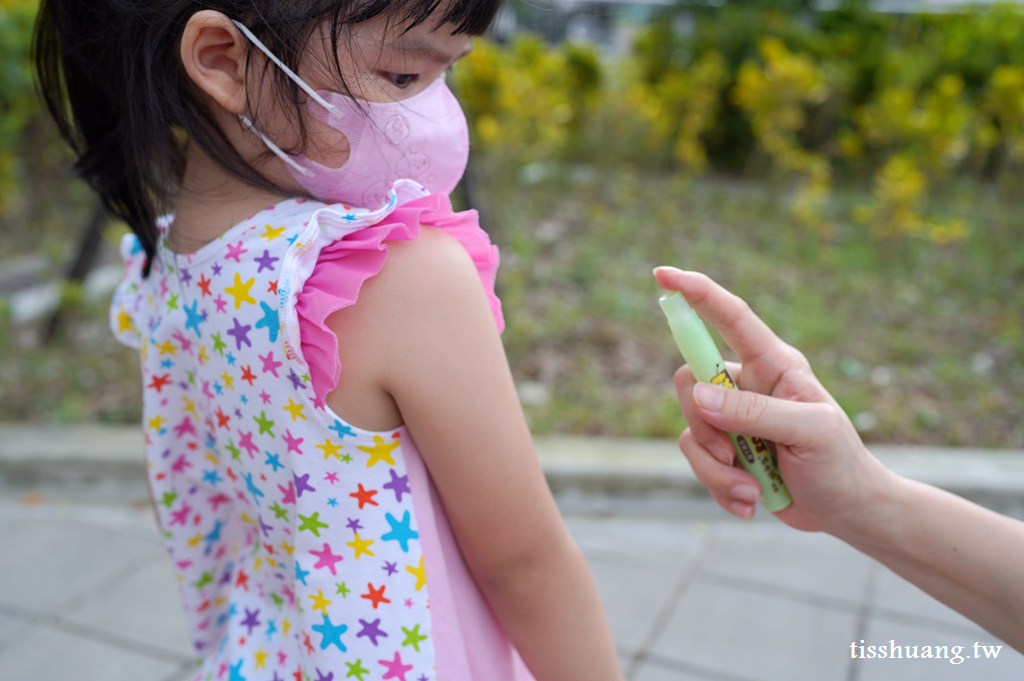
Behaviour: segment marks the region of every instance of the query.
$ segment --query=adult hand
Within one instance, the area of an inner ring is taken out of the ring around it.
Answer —
[[[770,439],[776,443],[779,471],[793,499],[793,504],[775,515],[797,530],[828,531],[856,519],[863,522],[870,516],[875,499],[891,494],[900,481],[867,451],[848,417],[817,379],[803,354],[781,340],[743,301],[702,274],[662,266],[654,271],[661,288],[680,291],[697,313],[716,328],[741,361],[741,366],[730,365],[730,372],[742,391],[705,383],[698,384],[687,365],[676,371],[675,382],[683,412],[690,426],[680,436],[680,447],[697,476],[723,508],[742,518],[751,518],[760,490],[757,480],[737,466],[732,443],[724,431]]]
[[[753,514],[754,478],[734,465],[731,442],[722,431],[742,433],[776,441],[779,470],[794,502],[775,516],[796,529],[828,532],[875,559],[1024,653],[1024,583],[1020,579],[1020,567],[1024,562],[1024,523],[991,511],[942,490],[892,474],[867,451],[846,415],[815,377],[805,357],[777,337],[742,301],[701,274],[660,267],[655,274],[661,287],[679,291],[705,320],[715,325],[743,363],[732,375],[744,390],[733,390],[705,383],[697,384],[687,366],[676,372],[676,383],[682,408],[691,426],[680,436],[680,445],[697,475],[723,507],[744,518]]]

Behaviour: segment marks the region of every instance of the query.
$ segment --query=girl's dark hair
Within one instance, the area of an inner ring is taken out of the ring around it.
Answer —
[[[148,256],[143,274],[148,276],[158,240],[156,217],[172,207],[184,175],[187,144],[194,143],[222,167],[254,186],[281,192],[235,151],[180,62],[180,39],[190,17],[199,10],[215,10],[243,23],[294,71],[315,28],[327,21],[336,53],[343,27],[386,13],[395,24],[411,27],[427,21],[455,24],[457,32],[476,36],[486,31],[502,0],[42,0],[35,28],[33,51],[40,90],[48,109],[78,158],[73,170],[93,187],[111,215],[128,223]],[[290,103],[304,141],[299,88],[274,67],[277,90],[283,101]],[[342,84],[340,67],[336,58],[333,66]]]

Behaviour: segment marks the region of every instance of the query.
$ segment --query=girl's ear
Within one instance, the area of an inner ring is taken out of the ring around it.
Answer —
[[[180,54],[184,68],[194,83],[214,101],[230,113],[243,114],[247,107],[247,95],[245,83],[246,62],[249,48],[248,41],[227,16],[213,10],[201,10],[190,17],[182,36]]]

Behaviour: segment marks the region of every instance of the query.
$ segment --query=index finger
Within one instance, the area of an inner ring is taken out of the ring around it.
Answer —
[[[719,285],[702,273],[681,270],[671,267],[658,267],[654,272],[659,285],[666,290],[680,291],[693,309],[703,318],[717,328],[728,345],[739,357],[742,363],[749,363],[760,359],[769,358],[783,365],[789,353],[789,346],[776,335],[750,308],[745,301]]]

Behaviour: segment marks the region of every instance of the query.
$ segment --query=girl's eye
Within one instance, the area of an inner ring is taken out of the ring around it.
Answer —
[[[392,84],[401,89],[404,89],[414,82],[418,79],[418,75],[414,74],[408,74],[386,73],[387,78],[392,82]]]

